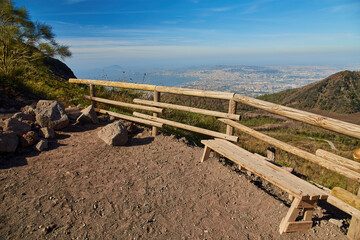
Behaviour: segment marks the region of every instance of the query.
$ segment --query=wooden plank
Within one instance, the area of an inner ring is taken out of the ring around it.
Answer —
[[[301,200],[295,198],[293,201],[291,206],[288,211],[286,215],[282,220],[280,224],[279,229],[280,234],[287,232],[288,228],[289,222],[294,222],[299,214],[300,210],[296,207],[299,203]]]
[[[236,106],[237,102],[232,99],[230,99],[229,102],[228,114],[235,114],[236,110]],[[234,128],[232,126],[228,125],[227,124],[226,133],[226,134],[230,135],[234,135]],[[240,119],[236,119],[234,120],[238,120]]]
[[[336,197],[346,203],[353,207],[358,208],[356,209],[360,210],[360,196],[355,195],[350,192],[346,191],[346,190],[339,187],[334,187],[331,191],[331,195],[335,196]]]
[[[280,115],[303,122],[313,125],[317,126],[353,137],[360,139],[360,125],[353,124],[338,120],[307,112],[284,106],[268,102],[253,98],[238,94],[235,94],[234,99],[236,101],[257,108],[273,113]]]
[[[260,140],[277,147],[283,150],[305,159],[314,162],[323,167],[343,175],[351,179],[355,180],[360,181],[360,173],[354,171],[338,164],[329,161],[323,158],[310,153],[276,139],[263,134],[241,124],[228,119],[218,119],[220,121],[233,126],[238,129],[250,135],[259,139]]]
[[[205,146],[203,154],[200,162],[204,162],[205,161],[209,158],[211,150],[209,147]]]
[[[121,114],[110,111],[105,110],[101,109],[95,109],[95,111],[104,114],[108,114],[112,116],[127,120],[134,122],[136,122],[152,126],[156,126],[161,128],[163,125],[163,124],[156,122],[147,120],[140,118],[138,118],[131,116]]]
[[[154,97],[153,95],[154,99],[153,98],[154,102],[159,102],[160,100],[160,93],[158,91],[154,91]],[[158,128],[154,126],[153,125],[152,131],[152,135],[153,137],[157,136],[158,132]],[[156,114],[154,111],[153,115],[154,117],[158,117],[159,116],[157,112]]]
[[[360,163],[346,158],[342,157],[330,152],[320,149],[318,149],[315,154],[334,163],[336,163],[343,166],[355,171],[360,172]]]
[[[287,176],[283,174],[279,174],[278,172],[271,168],[266,166],[260,161],[254,161],[254,157],[245,154],[241,151],[237,151],[237,146],[231,146],[231,148],[223,144],[219,144],[219,142],[214,140],[203,140],[202,143],[209,147],[213,150],[218,152],[225,157],[239,165],[241,167],[252,172],[262,178],[277,186],[285,191],[290,193],[298,198],[302,199],[304,195],[307,195],[298,187],[298,183],[297,186],[294,181]],[[294,185],[290,184],[294,182]]]
[[[220,139],[213,140],[203,140],[202,143],[208,146],[236,163],[280,188],[289,193],[295,195],[299,198],[305,199],[304,195],[311,195],[306,199],[310,199],[311,196],[315,197],[319,197],[324,200],[327,199],[327,193],[326,193],[307,182],[293,175],[285,170],[270,163],[266,161],[263,157],[259,157],[249,152],[242,148],[227,141]],[[266,164],[273,165],[271,167]],[[257,158],[260,161],[256,161]],[[227,155],[222,154],[226,153]]]
[[[291,222],[287,223],[285,227],[285,231],[283,231],[287,233],[291,232],[294,232],[305,231],[311,228],[313,224],[313,221],[299,221],[297,222]]]
[[[84,96],[84,98],[98,102],[104,103],[117,106],[129,108],[136,109],[144,110],[158,113],[162,113],[163,109],[159,108],[146,106],[134,104],[128,103],[123,102],[119,101],[110,100],[102,98],[88,96]]]
[[[115,87],[143,90],[150,91],[155,91],[155,90],[159,92],[186,95],[212,98],[229,100],[233,98],[234,93],[223,92],[217,91],[213,91],[193,89],[173,87],[157,86],[156,85],[140,84],[121,82],[104,81],[96,80],[78,79],[70,78],[69,81],[70,83],[85,84],[91,84],[104,86]]]
[[[221,133],[205,129],[184,124],[164,119],[136,112],[134,112],[133,115],[142,118],[162,123],[167,125],[176,127],[195,132],[210,136],[229,140],[230,141],[237,142],[239,138],[235,136],[231,136]]]
[[[239,120],[241,116],[239,115],[226,113],[214,111],[203,109],[190,107],[166,103],[159,102],[155,102],[141,99],[136,99],[132,100],[136,103],[141,104],[166,108],[184,111],[212,116],[224,118],[227,118],[235,120]]]

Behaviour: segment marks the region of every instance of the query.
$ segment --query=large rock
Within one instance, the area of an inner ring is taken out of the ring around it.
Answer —
[[[0,132],[0,152],[15,152],[18,145],[18,141],[19,141],[17,136],[16,133],[12,132]]]
[[[26,147],[34,145],[38,140],[39,139],[38,134],[33,131],[30,131],[25,134],[23,134],[20,138],[21,147]]]
[[[3,131],[9,131],[14,132],[19,136],[20,136],[30,131],[31,130],[31,126],[26,123],[22,122],[15,118],[9,118],[4,121]]]
[[[65,128],[69,123],[69,119],[65,112],[63,105],[57,101],[47,100],[40,100],[37,104],[35,109],[36,115],[36,120],[38,124],[42,127],[47,127],[52,128],[55,130],[59,130]]]
[[[91,105],[81,111],[81,115],[77,118],[77,122],[84,123],[90,122],[95,124],[99,123],[99,121],[93,106]]]
[[[98,133],[98,137],[103,140],[106,144],[113,146],[120,146],[125,144],[128,140],[128,133],[125,126],[119,121],[110,124],[102,128]]]

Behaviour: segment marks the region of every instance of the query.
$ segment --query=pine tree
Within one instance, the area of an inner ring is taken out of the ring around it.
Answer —
[[[52,31],[51,27],[45,24],[37,22],[32,22],[29,17],[27,10],[24,7],[16,8],[11,0],[0,0],[0,41],[1,45],[0,50],[0,73],[1,73],[7,76],[15,76],[20,69],[24,69],[28,66],[33,66],[46,57],[60,56],[61,58],[70,57],[71,53],[67,46],[60,45],[54,40],[55,36]]]

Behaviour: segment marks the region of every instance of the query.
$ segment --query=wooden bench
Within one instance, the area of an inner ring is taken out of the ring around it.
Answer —
[[[284,190],[289,193],[289,196],[293,201],[289,210],[280,224],[279,230],[281,234],[285,232],[293,232],[306,230],[311,228],[313,224],[312,217],[313,212],[318,200],[326,200],[328,196],[324,191],[297,177],[261,157],[249,152],[242,148],[234,144],[222,139],[214,139],[212,140],[203,140],[201,141],[205,146],[204,152],[201,161],[202,162],[208,159],[210,154],[211,150],[227,158],[237,164],[238,164],[241,169],[245,169],[249,171]]]

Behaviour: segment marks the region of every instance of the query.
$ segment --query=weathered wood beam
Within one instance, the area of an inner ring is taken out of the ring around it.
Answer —
[[[110,100],[102,98],[88,96],[84,96],[84,98],[94,101],[108,104],[117,106],[129,108],[136,109],[144,110],[158,113],[162,113],[163,109],[159,108],[146,106],[134,104],[128,103],[123,102],[119,101]]]
[[[134,122],[142,123],[143,124],[152,126],[156,126],[160,128],[164,125],[158,122],[151,121],[140,118],[138,118],[131,116],[121,114],[110,111],[105,110],[96,108],[95,111],[104,114],[108,114],[115,117],[123,119]]]
[[[238,137],[234,136],[230,136],[225,134],[209,130],[180,123],[173,121],[168,120],[152,116],[136,112],[133,113],[134,116],[162,123],[167,125],[176,127],[195,132],[200,133],[202,134],[224,139],[231,141],[236,142],[238,141]]]
[[[345,158],[324,150],[320,149],[318,149],[315,154],[318,156],[319,156],[330,161],[346,167],[355,171],[360,172],[360,163],[349,159]]]
[[[288,107],[283,106],[253,98],[238,94],[234,94],[234,100],[250,106],[293,119],[313,125],[321,127],[329,130],[347,135],[356,138],[360,139],[360,125],[353,124],[338,120],[307,112]]]
[[[185,106],[178,105],[160,102],[157,102],[140,99],[134,99],[133,101],[136,103],[159,107],[167,108],[195,113],[224,118],[227,118],[235,120],[239,120],[241,116],[239,115],[226,113],[208,110],[204,109],[196,108]]]
[[[295,155],[305,159],[316,163],[321,166],[325,168],[343,175],[351,179],[355,180],[360,181],[360,173],[354,171],[338,164],[332,162],[308,152],[293,146],[271,137],[256,131],[239,123],[233,121],[228,119],[217,119],[222,122],[230,125],[258,139]]]

